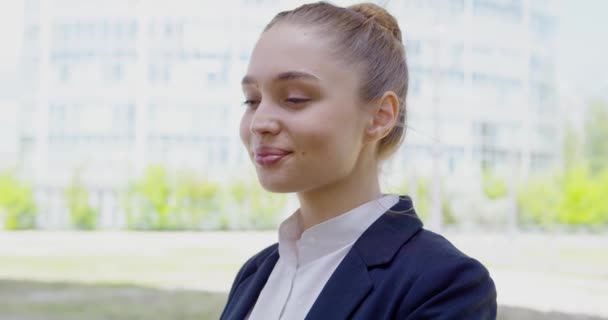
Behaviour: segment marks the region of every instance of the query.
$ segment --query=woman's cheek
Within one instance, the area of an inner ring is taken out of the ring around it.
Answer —
[[[250,133],[249,126],[250,128],[250,116],[246,113],[242,116],[241,120],[239,133],[240,131],[240,137],[243,143],[247,148],[249,147]]]

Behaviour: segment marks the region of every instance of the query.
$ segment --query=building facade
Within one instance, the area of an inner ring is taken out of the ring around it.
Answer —
[[[21,65],[22,87],[15,129],[16,160],[22,173],[35,181],[43,202],[53,201],[77,169],[86,182],[99,192],[94,201],[108,210],[107,226],[120,224],[113,194],[151,164],[162,164],[170,168],[194,170],[212,178],[225,177],[249,165],[238,136],[238,123],[243,109],[239,82],[246,69],[250,52],[263,27],[278,10],[292,8],[301,2],[280,0],[176,1],[146,0],[24,0],[24,33]],[[509,0],[392,0],[386,6],[398,18],[403,32],[410,71],[408,131],[405,143],[388,165],[392,176],[430,175],[436,167],[444,176],[479,177],[484,169],[524,174],[560,163],[560,114],[557,101],[554,50],[557,16],[547,1]],[[65,223],[65,218],[48,218],[44,225],[56,227]],[[345,6],[351,2],[336,2]]]

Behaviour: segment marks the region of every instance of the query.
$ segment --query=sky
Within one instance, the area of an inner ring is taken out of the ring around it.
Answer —
[[[605,18],[605,14],[608,10],[608,0],[552,0],[560,13],[558,40],[556,44],[559,82],[560,90],[569,95],[578,94],[584,99],[590,99],[596,97],[602,97],[608,101],[608,22]],[[18,63],[21,38],[23,9],[23,0],[5,0],[0,2],[0,72],[16,72],[16,67]]]
[[[604,17],[608,11],[608,0],[556,0],[559,4],[561,13],[558,44],[556,44],[557,50],[558,71],[562,90],[580,92],[583,97],[587,99],[599,97],[608,100],[608,20]]]
[[[0,2],[0,70],[14,68],[18,62],[20,45],[21,45],[21,38],[23,10],[23,0],[7,0]]]

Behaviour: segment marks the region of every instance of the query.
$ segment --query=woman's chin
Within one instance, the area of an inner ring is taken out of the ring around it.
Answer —
[[[291,188],[290,188],[287,186],[275,184],[262,184],[262,186],[266,191],[276,193],[289,193],[294,192],[296,191]]]
[[[266,177],[258,175],[258,179],[261,185],[266,191],[276,193],[286,193],[297,192],[297,188],[291,183],[290,179],[278,179],[271,177]]]

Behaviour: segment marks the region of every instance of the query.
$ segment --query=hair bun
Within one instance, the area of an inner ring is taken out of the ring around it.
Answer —
[[[386,29],[400,42],[402,42],[402,34],[397,21],[388,11],[381,7],[375,4],[371,3],[360,3],[348,7],[348,9],[359,13],[365,16],[366,18],[371,19],[379,25]]]

